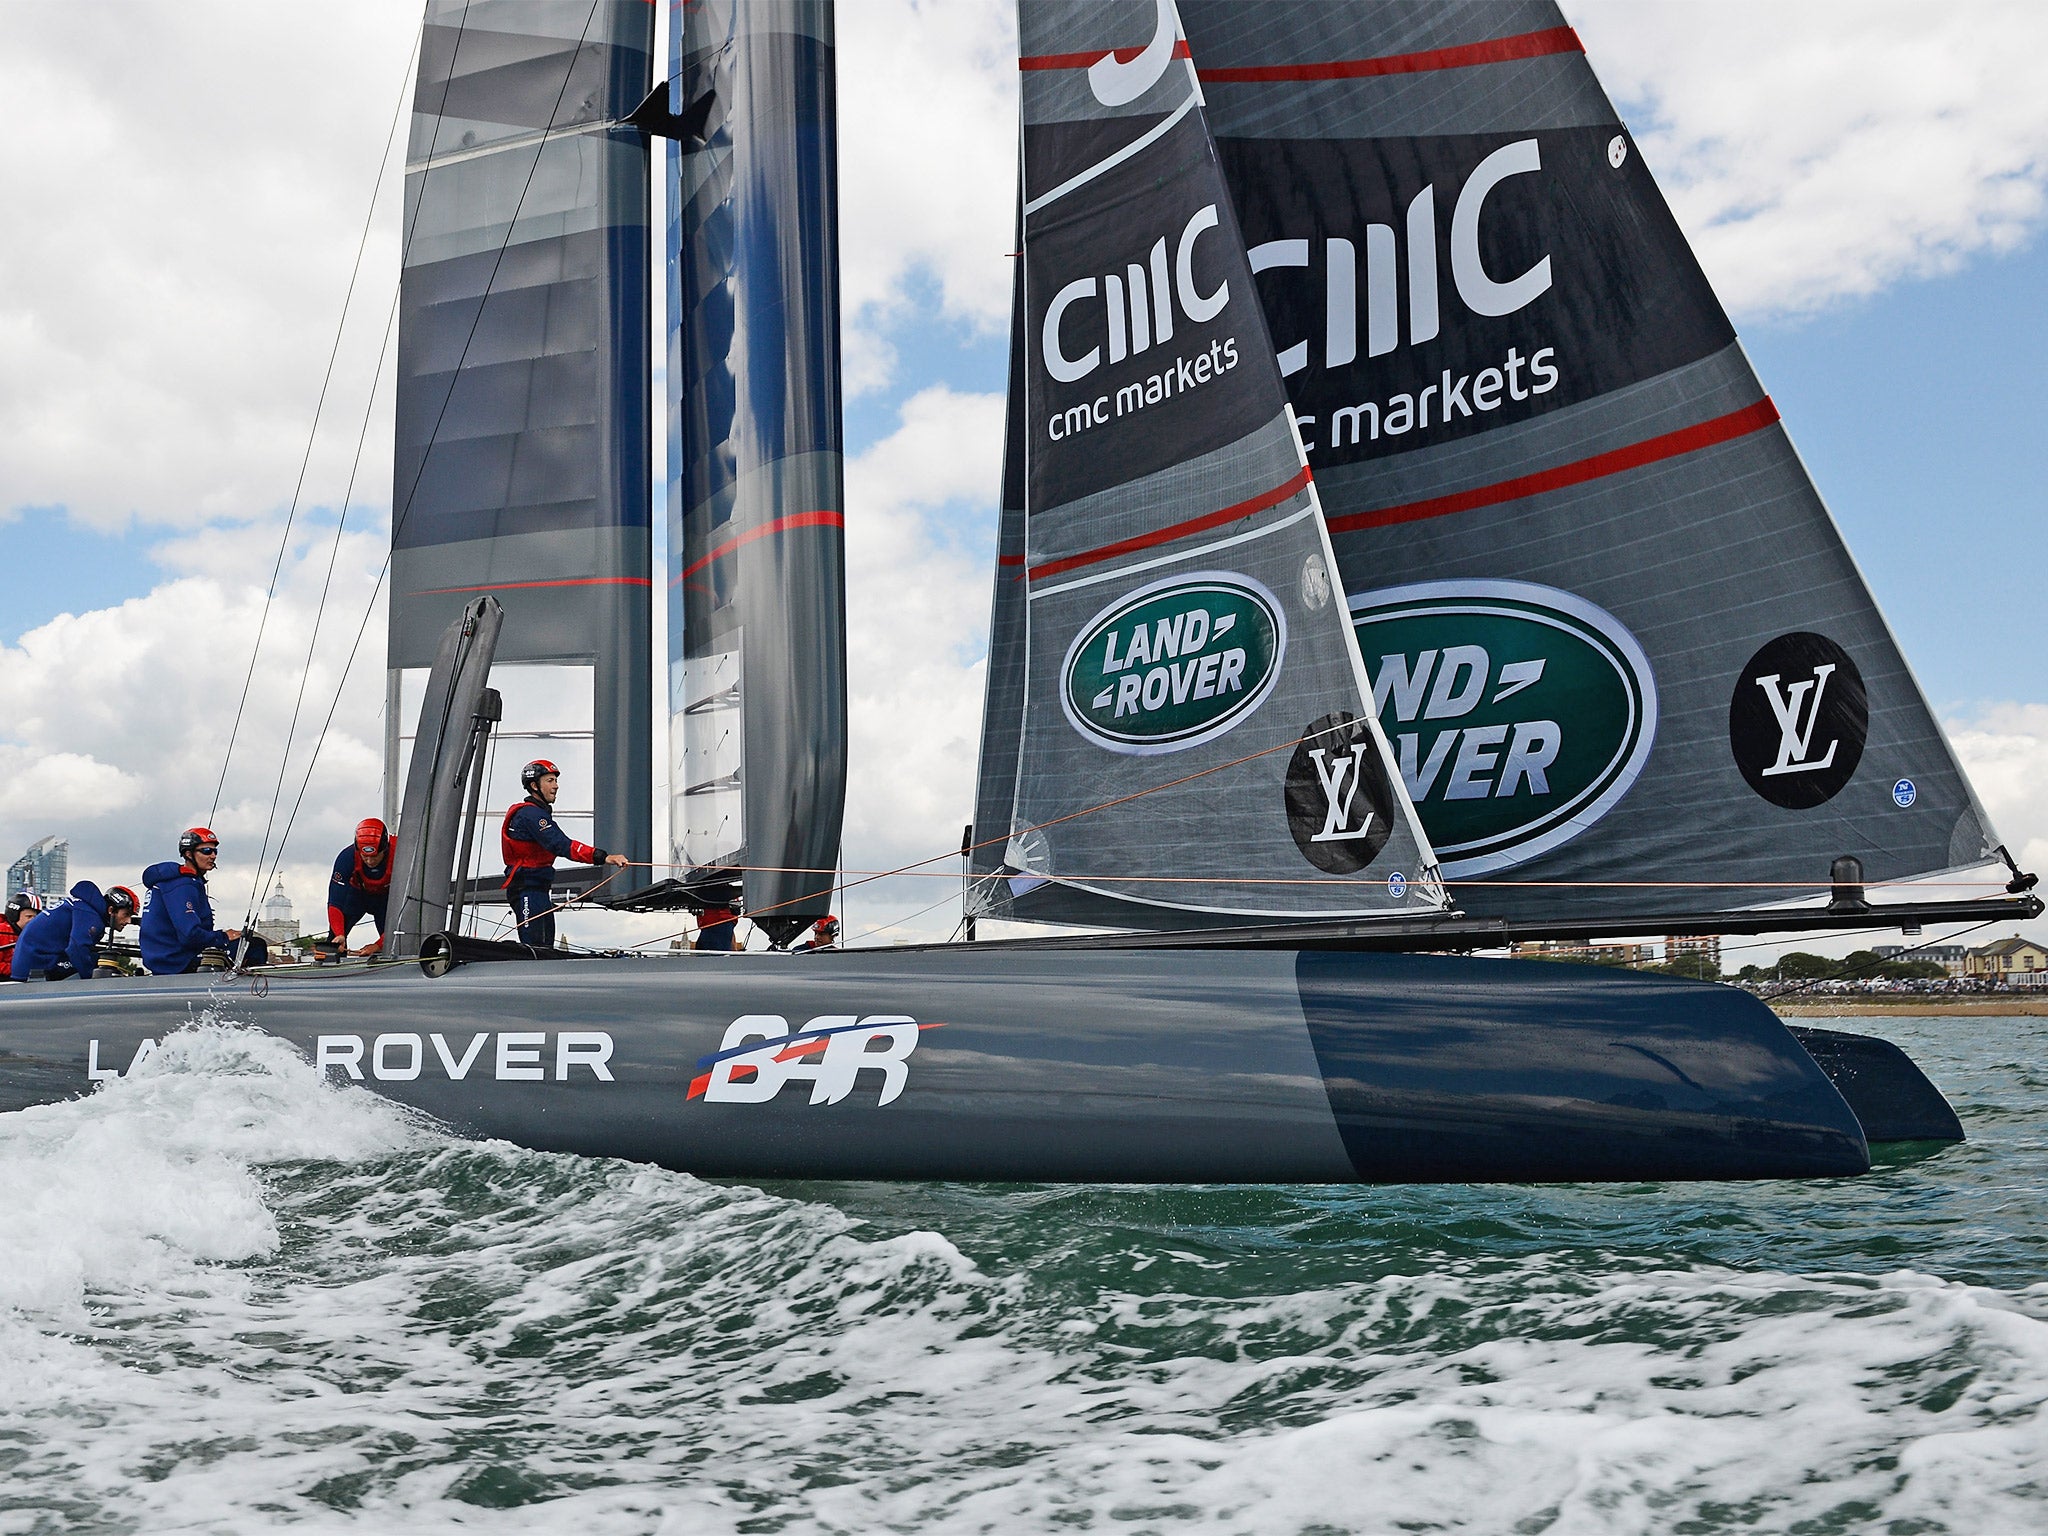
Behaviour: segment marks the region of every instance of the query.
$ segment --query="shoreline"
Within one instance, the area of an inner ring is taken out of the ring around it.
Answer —
[[[1768,1005],[1783,1018],[1875,1017],[1893,1015],[1946,1016],[2048,1016],[2048,996],[1955,999],[1932,997],[1901,997],[1894,1001],[1878,998],[1815,998],[1772,1002]]]

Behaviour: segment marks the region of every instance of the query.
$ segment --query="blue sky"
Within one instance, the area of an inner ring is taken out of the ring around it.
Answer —
[[[1743,342],[1933,703],[1942,714],[1988,700],[2048,704],[2048,672],[2039,663],[2042,615],[2048,610],[2048,454],[2048,247],[2038,242],[2013,256],[1978,258],[1956,273],[1904,282],[1872,298],[1846,301],[1819,316],[1746,327]]]

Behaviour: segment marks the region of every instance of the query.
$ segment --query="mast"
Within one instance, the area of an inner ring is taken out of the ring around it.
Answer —
[[[670,752],[673,860],[692,872],[741,867],[747,912],[777,942],[784,942],[830,910],[842,825],[846,768],[846,684],[833,6],[826,0],[710,0],[677,12],[668,107],[669,156]]]
[[[651,858],[651,491],[647,137],[627,120],[651,84],[654,8],[644,0],[430,0],[425,17],[406,172],[405,249],[400,298],[386,734],[386,806],[396,803],[401,671],[430,665],[444,629],[479,595],[494,595],[505,609],[498,662],[590,666],[593,680],[595,842],[643,864]],[[645,882],[636,870],[620,872],[609,892]]]

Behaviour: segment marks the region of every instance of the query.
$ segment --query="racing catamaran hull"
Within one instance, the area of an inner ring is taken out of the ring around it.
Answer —
[[[1830,1079],[1763,1003],[1735,989],[1582,967],[1425,956],[1199,950],[1038,954],[967,949],[466,965],[434,978],[411,966],[273,978],[261,997],[235,979],[161,978],[16,988],[0,1004],[0,1110],[65,1099],[138,1067],[166,1034],[204,1011],[290,1040],[332,1081],[383,1093],[467,1133],[545,1150],[637,1160],[705,1176],[1147,1182],[1346,1182],[1687,1180],[1848,1175],[1869,1168],[1866,1131]]]

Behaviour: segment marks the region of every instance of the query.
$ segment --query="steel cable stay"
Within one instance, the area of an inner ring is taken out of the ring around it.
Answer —
[[[319,600],[314,611],[312,626],[267,817],[257,865],[258,872],[249,898],[249,913],[252,921],[264,886],[276,876],[283,860],[284,838],[278,838],[275,856],[266,872],[263,861],[271,855],[271,837],[288,772],[290,750],[296,732],[316,652],[327,601],[346,528],[348,512],[376,402],[376,383],[365,409],[351,472],[330,549]],[[395,293],[378,355],[377,376],[379,380],[397,318],[398,300]]]
[[[395,286],[374,372],[370,394],[366,404],[352,463],[319,600],[314,613],[312,636],[308,644],[306,661],[301,672],[290,723],[287,730],[257,863],[258,874],[251,891],[248,909],[248,922],[253,923],[262,888],[276,873],[282,861],[284,838],[279,839],[275,858],[266,874],[264,862],[271,852],[271,837],[284,784],[288,776],[290,754],[331,587],[332,577],[346,525],[348,508],[359,473],[369,426],[374,416],[377,391],[380,386],[384,361],[388,354],[400,302],[400,289]],[[370,213],[373,217],[382,182],[382,167],[388,159],[397,124],[404,115],[407,92],[411,84],[414,66],[424,32],[415,38],[407,59],[407,78],[402,84],[399,101],[380,161],[378,186],[373,193]],[[441,107],[445,107],[466,32],[467,12],[466,8],[459,23],[450,57],[449,76],[443,83]],[[425,203],[422,197],[405,229],[400,252],[401,267],[412,246]],[[432,159],[438,148],[443,114],[437,109],[434,131],[429,143],[427,162],[422,173],[422,189],[432,173]],[[320,742],[316,740],[312,756],[317,759]],[[366,215],[365,239],[368,231],[369,219]],[[256,658],[252,652],[251,675]],[[266,598],[266,619],[270,599]],[[308,779],[313,766],[309,760]],[[284,550],[280,548],[280,565]],[[374,607],[375,594],[373,589],[372,602]],[[337,683],[337,698],[341,686]],[[362,256],[359,248],[358,265]]]
[[[408,51],[400,95],[378,162],[371,196],[318,395],[312,422],[274,563],[244,679],[207,820],[209,825],[217,818],[267,626],[290,541],[346,328],[383,185],[383,168],[389,158],[398,125],[402,121],[421,40],[417,33]],[[278,779],[282,782],[285,770],[281,762]]]
[[[411,513],[423,476],[487,306],[544,153],[555,133],[556,121],[601,0],[593,0],[571,54],[546,127],[535,145],[534,155],[502,237],[432,427],[402,504],[394,507],[390,541],[393,548]],[[310,751],[300,783],[278,844],[279,861],[301,809],[322,749],[338,712],[339,704],[391,567],[391,551],[387,548],[330,702],[330,707]],[[425,200],[422,194],[407,232],[405,250],[409,249]],[[441,118],[437,112],[434,141],[423,176],[431,176],[432,148],[437,147]],[[459,32],[449,68],[451,85],[461,37]]]

